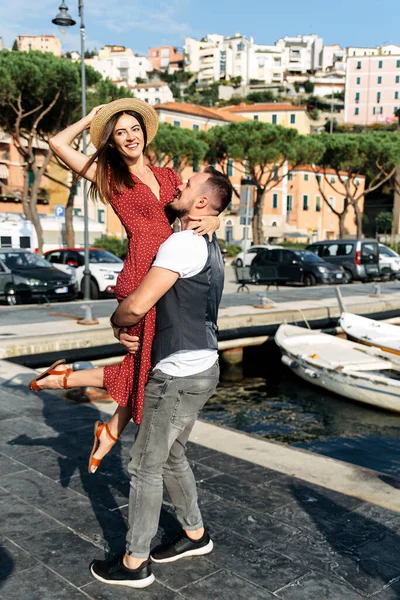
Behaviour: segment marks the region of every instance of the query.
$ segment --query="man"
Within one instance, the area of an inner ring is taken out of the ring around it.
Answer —
[[[171,562],[187,556],[203,555],[212,551],[213,543],[204,527],[198,505],[195,479],[185,455],[185,447],[199,412],[214,392],[219,378],[217,343],[217,315],[224,284],[224,267],[215,234],[211,243],[187,229],[189,216],[219,215],[227,206],[232,198],[232,187],[228,178],[211,167],[195,175],[179,188],[181,192],[168,207],[181,221],[182,231],[174,234],[161,246],[151,269],[139,287],[121,303],[111,319],[114,329],[135,325],[157,302],[156,333],[153,344],[153,368],[146,387],[143,416],[132,450],[128,469],[131,476],[131,488],[129,502],[129,529],[126,541],[126,552],[109,561],[93,561],[90,572],[98,579],[106,583],[124,585],[135,588],[148,587],[154,580],[149,559],[150,544],[157,531],[163,492],[163,481],[175,506],[177,518],[182,526],[182,532],[172,543],[156,547],[150,554],[154,562]]]

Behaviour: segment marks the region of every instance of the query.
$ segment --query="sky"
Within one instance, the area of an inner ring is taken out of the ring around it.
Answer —
[[[387,43],[400,43],[399,13],[398,2],[391,0],[310,0],[303,2],[297,0],[274,1],[262,0],[169,0],[84,0],[87,47],[92,49],[114,44],[130,47],[136,52],[147,55],[147,48],[160,45],[172,45],[182,48],[186,36],[200,38],[209,33],[232,35],[238,31],[247,37],[253,37],[256,43],[272,44],[282,36],[315,33],[323,38],[325,44],[339,43],[343,46],[375,46]],[[64,34],[50,22],[58,12],[59,0],[1,0],[0,5],[0,33],[6,46],[11,46],[17,34],[52,34],[60,37],[64,51],[80,50],[79,30],[76,25]],[[65,0],[72,17],[78,22],[78,0]]]

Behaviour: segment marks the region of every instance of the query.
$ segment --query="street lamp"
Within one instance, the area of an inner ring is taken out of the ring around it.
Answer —
[[[83,282],[84,300],[90,300],[90,281],[89,258],[89,243],[88,212],[87,181],[83,178],[83,198],[84,204],[83,208],[84,224],[84,273]],[[85,54],[85,32],[83,8],[83,0],[78,0],[78,4],[80,20],[81,50],[81,81],[82,103],[82,117],[86,116],[86,87],[85,64],[84,60]],[[68,13],[68,8],[63,0],[62,0],[58,14],[51,22],[60,27],[67,27],[74,26],[76,23]],[[82,150],[85,155],[87,152],[87,142],[86,129],[82,134]]]

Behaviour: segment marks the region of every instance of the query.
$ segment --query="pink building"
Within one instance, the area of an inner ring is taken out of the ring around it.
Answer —
[[[391,123],[397,120],[395,114],[400,107],[400,54],[394,55],[385,55],[379,54],[372,56],[352,56],[347,59],[345,102],[345,122],[356,124],[371,125],[375,123]]]

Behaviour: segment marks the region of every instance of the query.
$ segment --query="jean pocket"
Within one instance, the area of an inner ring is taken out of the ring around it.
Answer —
[[[215,391],[217,385],[213,385],[207,389],[190,391],[186,390],[178,390],[178,394],[175,403],[173,412],[171,418],[171,423],[182,430],[191,422],[197,418],[198,414]]]

